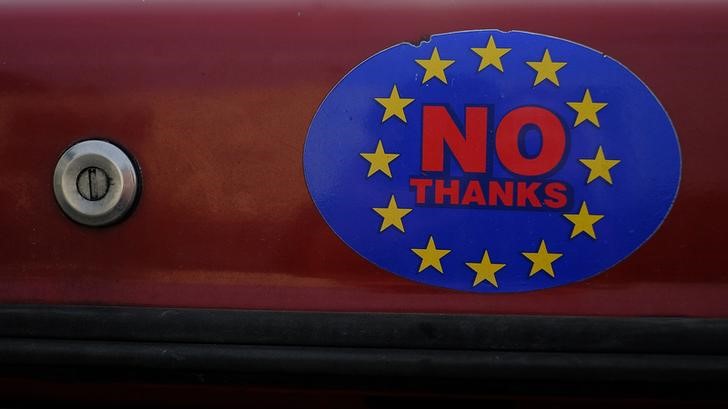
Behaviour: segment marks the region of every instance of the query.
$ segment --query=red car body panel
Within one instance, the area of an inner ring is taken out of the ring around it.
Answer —
[[[0,14],[0,271],[0,303],[74,304],[326,311],[574,315],[728,317],[728,282],[723,255],[728,221],[728,181],[724,108],[728,105],[728,23],[728,4],[680,2],[595,4],[566,1],[542,3],[292,2],[237,4],[138,3],[122,5],[4,5]],[[559,288],[516,294],[488,295],[462,293],[415,284],[379,269],[354,253],[329,229],[310,199],[303,176],[302,151],[307,129],[318,106],[338,80],[365,58],[396,43],[423,39],[436,33],[485,28],[536,32],[568,39],[601,51],[623,63],[648,85],[665,107],[676,128],[682,149],[683,173],[677,201],[660,230],[632,256],[598,277]],[[51,182],[57,158],[73,141],[103,136],[125,147],[140,161],[144,189],[137,209],[126,221],[110,228],[86,228],[66,219],[54,200]]]

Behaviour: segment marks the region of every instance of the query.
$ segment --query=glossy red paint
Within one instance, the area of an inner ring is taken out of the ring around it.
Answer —
[[[244,308],[250,309],[594,315],[728,316],[728,279],[724,261],[728,195],[726,164],[725,108],[728,104],[728,54],[728,3],[671,2],[600,5],[570,1],[534,5],[506,2],[479,4],[367,2],[344,4],[333,2],[195,6],[183,3],[139,4],[119,6],[3,6],[0,15],[0,248],[0,302]],[[648,84],[665,106],[677,130],[683,151],[683,178],[675,207],[658,233],[629,259],[594,279],[560,288],[513,295],[466,294],[415,284],[378,269],[354,253],[323,223],[306,190],[302,169],[302,149],[309,123],[324,96],[347,71],[375,52],[402,41],[417,41],[435,33],[481,28],[518,29],[559,36],[598,49],[624,63]],[[83,228],[64,217],[53,199],[51,178],[57,158],[72,141],[97,135],[125,145],[141,163],[145,190],[134,216],[115,227],[100,229]]]

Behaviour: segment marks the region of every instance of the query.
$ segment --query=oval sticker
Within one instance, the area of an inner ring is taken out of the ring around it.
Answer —
[[[476,292],[516,292],[552,287],[580,281],[605,271],[635,251],[659,228],[674,202],[680,181],[681,159],[676,133],[665,110],[644,83],[619,62],[597,51],[566,40],[531,33],[487,30],[440,34],[417,46],[403,43],[373,55],[347,74],[331,91],[312,120],[304,150],[304,169],[309,192],[326,222],[341,239],[367,260],[403,278],[439,287]]]

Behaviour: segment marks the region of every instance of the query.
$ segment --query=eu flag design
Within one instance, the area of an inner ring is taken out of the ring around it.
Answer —
[[[612,267],[638,249],[661,225],[676,198],[680,177],[681,159],[677,137],[667,113],[644,83],[619,62],[590,48],[561,39],[531,33],[482,30],[437,35],[419,45],[399,44],[370,57],[347,74],[326,97],[311,123],[304,150],[304,170],[309,192],[326,222],[343,241],[370,262],[403,278],[439,287],[476,292],[514,292],[548,288],[584,280]]]

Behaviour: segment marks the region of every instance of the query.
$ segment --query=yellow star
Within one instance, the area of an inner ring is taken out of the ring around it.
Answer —
[[[380,228],[380,232],[391,226],[394,226],[402,232],[405,232],[404,227],[401,219],[412,211],[412,209],[404,208],[398,208],[394,195],[391,195],[388,207],[384,208],[373,208],[374,211],[383,217],[382,224]]]
[[[426,248],[421,249],[417,248],[410,249],[421,258],[421,261],[418,272],[421,272],[430,266],[434,268],[442,274],[443,271],[440,259],[452,251],[451,250],[443,249],[437,249],[432,236],[430,236]]]
[[[564,255],[561,253],[549,253],[544,240],[542,239],[537,253],[533,253],[523,252],[522,254],[532,262],[532,267],[530,271],[529,277],[534,275],[538,272],[543,270],[552,277],[555,277],[555,273],[551,264]]]
[[[512,49],[510,48],[498,48],[495,43],[493,36],[490,36],[485,48],[472,48],[470,49],[481,57],[481,62],[478,71],[481,71],[491,65],[503,73],[504,70],[500,59]]]
[[[396,116],[404,122],[407,122],[404,110],[405,107],[415,100],[411,98],[400,98],[400,96],[396,85],[394,85],[389,97],[374,98],[378,103],[382,105],[385,109],[382,120],[383,123],[392,116]]]
[[[587,88],[581,102],[567,102],[566,104],[577,112],[577,117],[574,124],[574,128],[586,120],[587,120],[599,128],[599,120],[598,122],[597,112],[607,106],[607,103],[599,102],[593,102],[589,91]]]
[[[579,159],[580,162],[590,169],[590,172],[588,178],[587,183],[591,183],[594,179],[600,178],[604,179],[607,183],[612,184],[610,169],[620,163],[620,160],[614,160],[606,159],[604,155],[602,146],[599,146],[596,156],[592,159]]]
[[[559,86],[559,83],[556,72],[568,64],[565,62],[552,62],[548,49],[546,49],[541,61],[531,62],[526,62],[529,66],[537,72],[537,74],[533,86],[536,86],[544,80],[547,79],[557,86]]]
[[[379,140],[375,152],[371,153],[360,153],[361,156],[370,163],[370,165],[367,177],[369,177],[379,171],[391,178],[392,176],[389,164],[400,155],[399,154],[393,153],[385,153],[381,140]]]
[[[583,232],[596,240],[596,236],[594,230],[594,224],[603,218],[603,215],[591,214],[589,213],[587,205],[583,200],[580,210],[578,214],[563,214],[564,217],[574,224],[574,226],[570,238],[573,238]]]
[[[435,77],[447,85],[447,79],[445,73],[445,69],[447,68],[455,62],[454,60],[441,60],[437,48],[435,47],[430,58],[431,59],[416,59],[415,62],[426,69],[422,82],[423,84],[432,78]]]
[[[497,272],[507,264],[502,264],[492,263],[487,250],[485,250],[482,259],[479,263],[474,262],[464,263],[471,269],[477,273],[472,286],[474,287],[486,280],[491,284],[497,288],[498,286],[495,275],[496,271]]]

